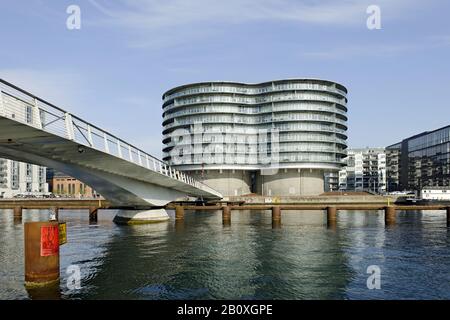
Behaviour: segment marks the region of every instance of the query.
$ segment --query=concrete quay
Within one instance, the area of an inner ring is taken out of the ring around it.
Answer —
[[[352,204],[382,204],[389,205],[394,203],[398,200],[396,196],[383,196],[366,194],[344,193],[341,195],[329,195],[325,194],[317,196],[265,196],[255,195],[233,196],[225,197],[222,201],[237,203],[242,202],[248,205],[260,205],[277,204],[306,205],[311,204],[318,205],[325,204],[329,205]]]

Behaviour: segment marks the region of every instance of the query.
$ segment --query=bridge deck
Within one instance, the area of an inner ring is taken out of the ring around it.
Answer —
[[[130,179],[158,186],[164,189],[179,191],[179,194],[208,198],[222,198],[221,194],[208,186],[192,178],[119,138],[5,81],[0,79],[0,155],[12,159],[52,167],[52,164],[63,163],[67,171],[62,171],[70,175],[70,169],[79,168],[73,171],[81,181],[95,179],[93,172],[104,172],[106,176],[110,174],[121,179]]]

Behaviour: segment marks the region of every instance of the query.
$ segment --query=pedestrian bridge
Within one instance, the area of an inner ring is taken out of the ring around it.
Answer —
[[[113,206],[131,209],[146,209],[163,206],[170,202],[189,196],[206,199],[219,199],[223,196],[215,190],[183,173],[117,137],[1,79],[0,81],[0,157],[49,167],[79,179],[93,188],[109,201]]]

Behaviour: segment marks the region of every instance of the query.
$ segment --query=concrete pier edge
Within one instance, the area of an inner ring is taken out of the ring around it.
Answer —
[[[170,220],[170,217],[165,209],[138,210],[118,209],[114,209],[116,212],[113,222],[117,224],[124,225],[147,224],[164,222]]]

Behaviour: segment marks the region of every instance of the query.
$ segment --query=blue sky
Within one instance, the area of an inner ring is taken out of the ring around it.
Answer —
[[[16,84],[113,133],[159,157],[161,153],[161,96],[166,90],[181,84],[200,81],[223,80],[246,82],[260,82],[283,78],[306,77],[323,78],[343,83],[349,90],[349,147],[386,146],[413,134],[450,124],[450,104],[447,95],[450,90],[450,2],[445,0],[346,0],[342,1],[296,0],[115,0],[56,1],[48,0],[3,0],[0,7],[0,77]],[[381,8],[382,30],[370,30],[366,27],[367,7],[374,4]],[[81,30],[66,29],[67,7],[73,4],[81,6]]]

